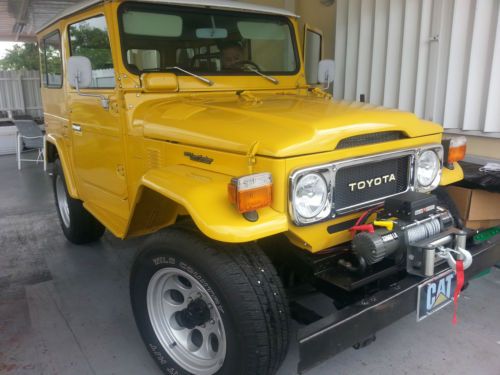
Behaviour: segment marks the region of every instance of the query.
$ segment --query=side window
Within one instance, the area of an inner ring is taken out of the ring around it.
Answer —
[[[42,39],[40,48],[41,68],[41,78],[44,87],[53,88],[62,88],[62,66],[61,43],[60,35],[59,31],[57,31]]]
[[[322,35],[319,30],[315,30],[310,28],[306,25],[305,29],[304,44],[304,56],[305,66],[306,80],[308,84],[318,84],[318,66],[320,61],[322,57]]]
[[[115,84],[114,72],[111,52],[108,33],[105,18],[104,16],[98,16],[76,23],[69,25],[69,32],[70,52],[72,56],[84,56],[90,59],[92,67],[92,83],[90,88],[114,88]]]

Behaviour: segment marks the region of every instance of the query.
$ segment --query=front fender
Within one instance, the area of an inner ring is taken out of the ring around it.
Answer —
[[[279,233],[287,231],[288,227],[288,222],[286,214],[278,212],[269,207],[258,210],[259,218],[255,223],[247,220],[229,203],[227,195],[227,185],[230,180],[230,176],[181,165],[176,165],[157,169],[153,169],[147,172],[141,179],[141,190],[148,189],[155,192],[160,196],[184,208],[189,214],[199,229],[208,237],[223,242],[246,242],[255,240]],[[139,212],[136,206],[133,212]],[[166,205],[173,209],[172,205]]]
[[[445,186],[462,180],[464,177],[463,171],[460,165],[456,162],[454,162],[453,165],[453,169],[450,169],[446,167],[443,168],[442,173],[442,177],[440,183],[441,186]]]

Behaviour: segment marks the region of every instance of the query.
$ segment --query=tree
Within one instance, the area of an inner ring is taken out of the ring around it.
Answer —
[[[39,70],[39,65],[38,48],[36,43],[25,43],[21,45],[16,45],[11,49],[7,50],[6,56],[2,59],[0,59],[0,69],[5,70],[20,70],[24,69],[29,70]]]
[[[98,27],[89,25],[84,22],[79,24],[70,26],[70,35],[71,55],[76,56],[85,56],[91,61],[93,70],[113,68],[112,58],[107,31],[98,28]]]

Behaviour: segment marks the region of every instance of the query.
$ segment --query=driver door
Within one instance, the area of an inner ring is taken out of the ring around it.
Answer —
[[[78,182],[80,195],[91,210],[96,205],[124,218],[128,216],[127,189],[125,175],[123,141],[123,133],[118,113],[112,110],[103,108],[100,98],[93,96],[83,96],[78,94],[74,88],[70,90],[70,117],[74,165]],[[115,76],[105,16],[99,13],[87,19],[70,24],[68,28],[69,48],[71,56],[85,56],[90,60],[92,67],[92,85],[81,92],[111,98],[115,95]]]

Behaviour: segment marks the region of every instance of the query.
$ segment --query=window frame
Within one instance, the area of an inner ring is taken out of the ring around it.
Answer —
[[[72,23],[69,23],[66,28],[68,41],[68,48],[69,56],[72,57],[71,36],[70,31],[70,27],[76,24],[81,23],[94,18],[103,17],[105,21],[106,26],[106,30],[108,35],[109,48],[113,65],[115,84],[114,86],[106,87],[91,87],[91,86],[84,88],[87,90],[114,90],[116,87],[116,75],[115,62],[113,56],[111,45],[110,38],[108,23],[106,17],[104,13],[97,13],[84,19],[80,19]]]
[[[120,53],[122,57],[122,63],[126,70],[130,73],[138,76],[144,72],[136,72],[127,61],[127,53],[124,41],[125,35],[122,16],[126,7],[137,7],[142,10],[150,9],[155,10],[159,8],[164,8],[181,11],[187,11],[195,9],[197,12],[213,14],[215,12],[224,15],[238,13],[244,16],[249,16],[248,12],[233,10],[226,10],[178,5],[146,3],[130,1],[121,3],[117,11],[120,46]],[[271,19],[279,19],[284,20],[290,31],[291,42],[293,49],[293,53],[295,60],[295,70],[288,72],[283,71],[273,72],[264,72],[265,74],[275,76],[294,76],[300,73],[302,66],[302,61],[299,54],[297,37],[292,23],[288,17],[280,15],[262,13],[256,13],[259,17]],[[238,76],[249,76],[254,77],[255,73],[243,71],[239,72],[209,72],[197,71],[194,73],[206,76],[229,76],[233,77]],[[147,73],[160,73],[171,72],[170,70],[160,69],[160,70]],[[190,76],[180,71],[174,72],[178,76]]]
[[[45,80],[41,80],[42,87],[50,89],[60,89],[63,87],[64,79],[63,54],[62,56],[62,42],[61,33],[59,29],[57,29],[47,34],[41,38],[41,47],[43,54],[43,61],[40,62],[43,64],[44,69]],[[51,85],[49,84],[47,64],[46,47],[46,40],[54,36],[54,35],[58,35],[59,39],[59,45],[60,60],[61,83],[58,85]],[[41,68],[41,74],[42,72],[42,66]]]

